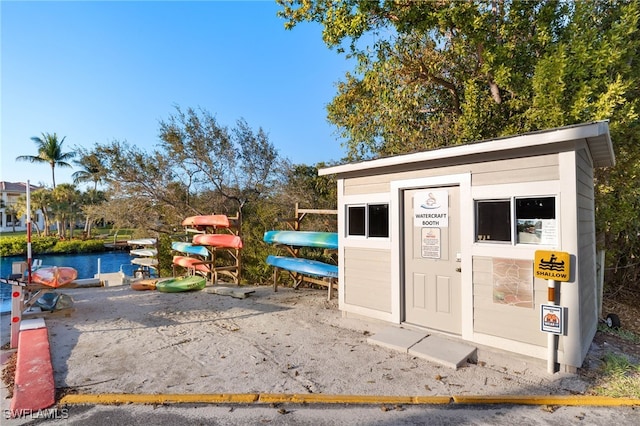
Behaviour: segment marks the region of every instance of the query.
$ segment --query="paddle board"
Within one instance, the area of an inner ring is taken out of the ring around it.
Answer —
[[[243,247],[242,241],[240,237],[235,235],[227,234],[199,234],[193,236],[193,244],[197,245],[210,246],[218,248],[232,248],[239,249]]]
[[[155,245],[157,241],[156,239],[152,238],[145,238],[143,239],[137,239],[129,240],[128,239],[127,244],[131,245],[142,246]]]
[[[201,290],[205,288],[206,284],[205,278],[198,276],[184,276],[161,281],[156,284],[156,288],[158,291],[171,293],[176,292],[181,292],[197,290]]]
[[[187,268],[193,268],[198,271],[207,273],[210,272],[210,266],[207,264],[203,264],[195,265],[195,263],[202,262],[202,260],[196,258],[184,256],[173,256],[173,264]]]
[[[78,274],[76,269],[69,267],[60,267],[55,266],[51,267],[42,267],[36,270],[31,273],[32,282],[56,288],[63,286],[75,280]]]
[[[148,257],[153,257],[157,255],[157,249],[151,248],[146,248],[144,249],[133,249],[129,251],[130,255]]]
[[[190,226],[198,228],[207,227],[219,227],[228,228],[230,225],[227,215],[199,215],[185,218],[182,223],[183,226]]]
[[[338,233],[306,231],[267,231],[264,235],[263,240],[270,244],[278,244],[303,247],[311,247],[329,249],[338,249]]]
[[[332,265],[317,261],[308,259],[269,255],[266,260],[267,264],[284,269],[308,275],[313,275],[323,277],[338,278],[338,266]]]
[[[174,241],[176,242],[172,242],[172,250],[187,254],[198,255],[203,257],[208,258],[210,254],[206,247],[202,246],[195,246],[191,243]]]

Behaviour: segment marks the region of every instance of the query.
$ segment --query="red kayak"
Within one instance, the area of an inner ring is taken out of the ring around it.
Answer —
[[[203,228],[209,227],[220,228],[228,228],[230,225],[227,215],[200,215],[198,216],[194,216],[188,217],[182,221],[182,226],[192,226],[198,229]]]
[[[42,267],[31,273],[32,282],[55,288],[63,286],[75,280],[78,274],[76,269],[69,267],[58,267],[55,266],[51,267]]]
[[[218,248],[232,248],[239,249],[243,247],[242,239],[238,236],[230,234],[198,234],[193,237],[193,244],[195,245],[210,246]]]

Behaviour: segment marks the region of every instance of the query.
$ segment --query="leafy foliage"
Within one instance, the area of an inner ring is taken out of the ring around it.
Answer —
[[[73,253],[101,252],[106,250],[102,240],[88,240],[84,241],[78,240],[61,240],[56,237],[51,236],[47,237],[33,237],[31,244],[33,254]],[[8,237],[0,239],[0,256],[15,256],[24,255],[27,251],[27,239],[25,235],[20,237]]]
[[[609,1],[567,2],[551,0],[515,1],[425,2],[350,0],[335,1],[277,0],[282,6],[279,15],[285,19],[285,28],[290,29],[303,22],[316,22],[322,25],[324,43],[357,59],[357,68],[338,83],[338,93],[327,108],[329,120],[337,126],[346,142],[349,160],[358,160],[424,150],[543,129],[597,120],[610,120],[610,131],[618,163],[616,167],[596,172],[596,201],[598,242],[607,252],[607,285],[640,290],[640,233],[638,217],[640,194],[640,150],[638,113],[640,109],[640,4],[636,1]]]
[[[241,212],[246,203],[256,200],[268,193],[280,177],[280,166],[277,151],[261,128],[255,133],[244,120],[238,120],[235,128],[231,129],[219,124],[211,114],[204,110],[197,111],[191,108],[185,112],[176,107],[176,114],[160,124],[161,147],[174,165],[175,178],[186,187],[200,193],[212,191],[223,197],[226,202],[231,202],[230,209]]]
[[[295,203],[300,202],[314,208],[334,206],[336,201],[335,182],[330,178],[318,178],[316,167],[306,166],[292,167],[286,159],[280,158],[265,132],[261,128],[254,132],[244,120],[238,120],[233,128],[221,125],[209,111],[177,108],[175,114],[160,123],[160,145],[150,153],[124,142],[115,141],[105,145],[97,145],[86,155],[99,157],[107,172],[105,176],[107,202],[85,206],[82,211],[96,221],[100,217],[115,228],[134,227],[141,237],[151,235],[159,237],[159,261],[161,274],[171,274],[170,244],[173,235],[178,234],[184,217],[202,214],[216,214],[239,215],[240,229],[244,247],[242,251],[242,277],[245,282],[264,282],[271,273],[264,260],[269,253],[269,247],[261,241],[265,231],[273,228],[279,218],[292,216]]]
[[[89,153],[84,147],[76,147],[75,150],[79,157],[79,160],[74,160],[74,164],[80,167],[80,170],[74,172],[72,176],[74,184],[89,182],[94,184],[93,190],[97,192],[97,187],[105,178],[107,172],[101,158],[95,153]]]

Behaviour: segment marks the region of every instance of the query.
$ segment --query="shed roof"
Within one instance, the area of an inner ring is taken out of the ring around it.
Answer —
[[[593,122],[568,126],[533,132],[462,145],[366,161],[341,165],[319,169],[319,175],[338,174],[361,171],[435,160],[492,152],[509,151],[517,149],[530,148],[583,140],[586,142],[595,167],[609,167],[615,165],[615,157],[609,131],[609,121],[597,121]]]

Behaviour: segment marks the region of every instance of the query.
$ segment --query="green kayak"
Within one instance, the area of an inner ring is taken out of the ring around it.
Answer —
[[[176,292],[181,292],[197,290],[201,290],[205,288],[206,282],[206,278],[199,276],[184,276],[161,281],[156,284],[156,288],[158,291],[171,293]]]

